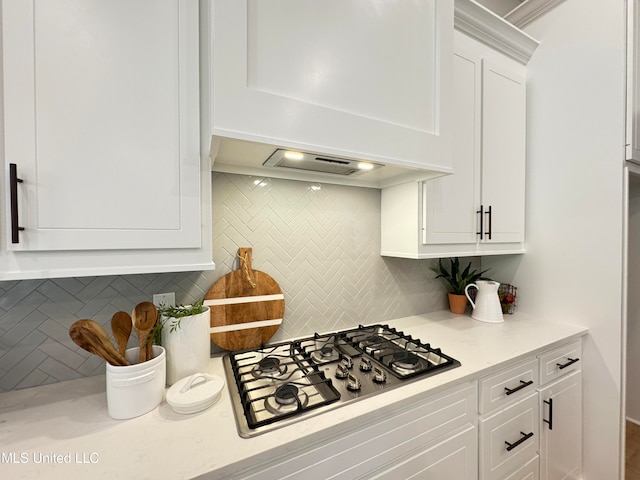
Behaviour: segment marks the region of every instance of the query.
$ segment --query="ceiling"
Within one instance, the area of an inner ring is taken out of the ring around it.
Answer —
[[[525,0],[476,0],[477,2],[491,10],[499,16],[503,17],[522,3]]]
[[[540,17],[564,1],[565,0],[474,0],[479,4],[485,7],[504,19],[509,22],[520,28]]]

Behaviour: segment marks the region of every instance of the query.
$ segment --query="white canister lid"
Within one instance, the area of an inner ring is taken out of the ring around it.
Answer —
[[[197,373],[178,381],[166,392],[166,400],[174,411],[183,414],[189,414],[198,412],[210,407],[219,399],[222,389],[224,386],[224,381],[221,377],[204,373]]]

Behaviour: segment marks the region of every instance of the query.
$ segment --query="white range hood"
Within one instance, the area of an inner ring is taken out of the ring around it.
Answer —
[[[313,151],[307,148],[299,149],[291,145],[280,145],[261,143],[225,137],[213,136],[211,147],[212,171],[323,183],[337,184],[373,188],[382,188],[411,181],[418,181],[437,177],[451,172],[415,169],[385,164],[376,159],[350,158],[327,151]]]

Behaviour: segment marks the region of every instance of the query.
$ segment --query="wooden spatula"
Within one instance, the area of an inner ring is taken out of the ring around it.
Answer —
[[[125,355],[128,342],[132,329],[132,320],[130,315],[127,312],[119,311],[112,316],[111,323],[112,332],[118,346],[119,353],[124,357]]]
[[[131,365],[115,348],[107,333],[101,325],[94,321],[86,319],[75,321],[70,327],[69,334],[74,342],[82,348],[102,358],[111,364],[117,366]]]
[[[150,359],[150,355],[148,354],[151,344],[148,337],[156,322],[158,317],[158,312],[156,306],[150,302],[140,302],[134,309],[131,315],[133,326],[136,330],[140,346],[140,350],[139,361],[140,363]]]

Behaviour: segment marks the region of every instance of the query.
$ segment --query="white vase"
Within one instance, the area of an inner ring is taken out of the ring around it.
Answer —
[[[179,380],[195,373],[207,371],[210,358],[210,313],[208,307],[204,307],[204,311],[199,314],[178,319],[163,317],[164,325],[162,329],[162,344],[166,350],[166,381],[168,385],[172,385]],[[171,325],[179,320],[181,325],[172,331]]]

